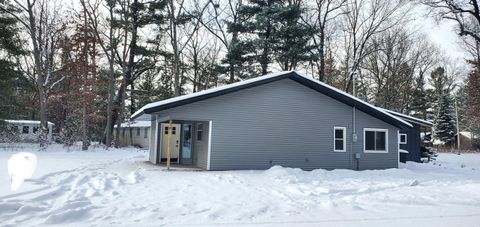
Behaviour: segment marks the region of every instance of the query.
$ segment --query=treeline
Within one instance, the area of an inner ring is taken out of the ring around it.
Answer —
[[[114,125],[119,125],[138,109],[147,103],[227,84],[281,70],[301,70],[317,79],[350,93],[380,107],[429,119],[435,120],[435,136],[448,143],[453,140],[455,132],[455,101],[460,110],[459,121],[462,129],[473,131],[480,127],[478,67],[480,57],[478,32],[468,30],[480,27],[477,2],[455,3],[451,1],[361,0],[211,0],[189,1],[161,0],[150,1],[136,0],[78,0],[73,7],[59,1],[43,0],[0,0],[0,119],[39,119],[42,123],[40,139],[45,146],[47,120],[55,123],[57,138],[67,145],[81,140],[85,150],[91,141],[101,141],[110,146],[118,141],[113,135]],[[472,68],[464,84],[460,76],[468,73],[453,64],[448,54],[438,50],[419,27],[412,25],[411,21],[420,17],[411,11],[419,6],[442,20],[456,20],[465,48],[471,55],[468,61]]]

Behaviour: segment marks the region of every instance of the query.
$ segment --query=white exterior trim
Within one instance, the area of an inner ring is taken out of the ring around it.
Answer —
[[[159,127],[158,129],[159,125],[158,119],[156,116],[155,125],[155,134],[154,132],[155,138],[155,142],[154,146],[155,145],[153,149],[154,151],[154,159],[153,163],[155,164],[159,164],[157,163],[158,157],[160,154],[158,148],[158,135]]]
[[[207,170],[210,170],[211,162],[211,151],[212,135],[212,123],[214,122],[210,121],[209,122],[209,127],[208,140],[208,144],[207,161]]]
[[[398,144],[397,159],[397,168],[399,167],[400,159],[400,154],[403,150],[400,149],[400,143],[398,142],[400,142],[398,139],[397,144]],[[398,135],[397,137],[399,140],[400,130],[397,130],[397,135]],[[408,151],[407,152],[408,154]]]
[[[372,128],[364,128],[363,131],[363,147],[364,153],[388,153],[388,139],[389,141],[388,129]],[[385,132],[385,150],[367,150],[365,149],[366,143],[366,131]]]
[[[346,152],[346,139],[347,141],[346,134],[346,127],[336,127],[335,125],[333,132],[333,147],[334,152]],[[343,150],[336,150],[335,148],[336,140],[335,136],[335,132],[337,129],[341,129],[343,132]]]

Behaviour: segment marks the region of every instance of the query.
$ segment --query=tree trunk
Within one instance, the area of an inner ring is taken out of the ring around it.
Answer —
[[[41,131],[39,137],[40,147],[45,147],[46,145],[48,132],[47,113],[47,95],[45,94],[43,69],[41,65],[40,47],[37,39],[41,39],[41,37],[37,37],[36,21],[34,13],[34,5],[28,0],[27,1],[27,8],[30,31],[29,31],[32,42],[34,59],[36,79],[36,85],[38,93],[40,103],[40,111],[39,115],[40,119],[40,129]]]
[[[83,92],[87,92],[86,84],[88,77],[88,41],[87,28],[88,24],[87,23],[87,19],[86,10],[84,10],[84,37],[83,55],[84,61],[83,63],[85,68],[84,71],[85,71],[83,77]],[[88,150],[88,146],[87,129],[87,105],[85,95],[87,94],[84,94],[82,98],[83,99],[82,114],[82,150]]]
[[[325,40],[325,36],[323,28],[321,28],[320,34],[319,53],[320,60],[319,79],[320,81],[324,82],[325,78]]]
[[[107,114],[106,133],[105,143],[107,148],[111,146],[112,141],[113,123],[113,102],[115,82],[114,61],[114,56],[115,52],[114,48],[113,31],[113,6],[110,6],[109,10],[110,16],[110,29],[109,33],[110,45],[110,55],[111,55],[109,63],[108,91],[107,112]]]
[[[171,42],[173,49],[174,55],[174,59],[172,72],[174,76],[174,96],[180,96],[180,73],[179,66],[180,62],[178,50],[177,29],[176,25],[175,10],[174,2],[175,1],[171,0],[169,2],[170,9],[170,13],[169,17],[170,19],[171,33],[172,31],[171,38]]]

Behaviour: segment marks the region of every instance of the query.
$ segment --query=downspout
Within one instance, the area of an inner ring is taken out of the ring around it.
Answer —
[[[356,168],[354,169],[358,170],[360,169],[359,166],[359,161],[360,155],[359,153],[355,153],[353,149],[353,143],[356,143],[357,141],[356,124],[356,109],[354,105],[352,108],[352,120],[353,124],[352,129],[352,137],[350,145],[350,148],[352,152],[352,155],[354,155],[355,162],[356,164]]]

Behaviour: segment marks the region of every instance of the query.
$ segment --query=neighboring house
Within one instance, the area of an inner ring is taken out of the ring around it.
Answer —
[[[171,148],[171,161],[182,164],[189,164],[207,170],[267,169],[275,165],[299,168],[310,170],[319,168],[328,169],[374,169],[397,168],[399,161],[399,147],[398,140],[400,130],[407,130],[415,126],[401,118],[330,86],[297,72],[279,72],[240,82],[148,104],[132,115],[132,119],[147,119],[151,121],[150,152],[150,162],[157,164],[166,160],[168,141],[168,122],[172,119]]]
[[[475,145],[475,140],[479,138],[478,137],[477,135],[473,135],[472,132],[464,131],[460,131],[460,150],[475,150],[479,148]],[[458,138],[456,133],[454,142],[452,142],[452,144],[454,143],[453,147],[457,147],[458,145],[457,140]]]
[[[16,133],[17,137],[20,142],[37,142],[40,131],[40,121],[30,120],[2,120],[6,122],[7,122],[8,126],[13,129]],[[52,136],[53,128],[54,124],[51,122],[47,122],[48,126],[47,131],[48,129],[47,139],[48,141],[52,141]]]
[[[120,128],[119,141],[120,146],[135,146],[148,149],[150,141],[149,139],[150,135],[150,121],[133,121],[131,122],[122,123]],[[116,134],[116,129],[114,131],[114,139]],[[118,127],[115,124],[115,129]]]
[[[412,161],[417,162],[421,162],[421,155],[422,153],[421,148],[423,145],[421,134],[421,128],[424,127],[430,129],[434,125],[429,121],[417,118],[396,112],[390,110],[382,109],[385,111],[406,121],[410,123],[413,127],[400,130],[398,141],[399,141],[400,157],[400,162]]]

